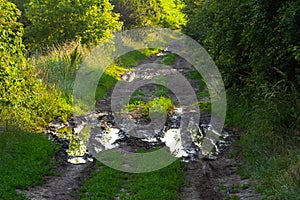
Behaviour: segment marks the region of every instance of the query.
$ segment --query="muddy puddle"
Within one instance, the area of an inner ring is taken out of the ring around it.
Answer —
[[[56,142],[61,143],[67,154],[66,160],[70,163],[75,164],[83,164],[94,160],[87,147],[89,140],[97,140],[97,146],[93,148],[98,152],[114,149],[124,149],[127,151],[135,152],[142,148],[149,150],[156,148],[167,147],[168,150],[174,157],[182,159],[183,162],[190,162],[200,158],[211,160],[216,160],[224,147],[231,144],[225,139],[229,136],[228,132],[217,133],[212,126],[204,121],[192,126],[191,135],[192,142],[188,144],[184,144],[183,138],[180,125],[181,121],[181,108],[176,108],[174,113],[168,115],[165,125],[151,134],[147,134],[147,129],[141,134],[140,132],[138,137],[132,136],[126,132],[127,127],[122,126],[122,128],[115,123],[113,114],[108,112],[93,113],[83,116],[79,116],[71,118],[65,123],[59,122],[51,123],[46,131]],[[133,123],[138,124],[135,120]],[[208,114],[205,118],[209,118]],[[131,126],[132,122],[128,125]],[[213,140],[212,138],[218,138]]]

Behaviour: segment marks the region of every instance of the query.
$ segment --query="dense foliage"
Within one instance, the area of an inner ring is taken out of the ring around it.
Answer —
[[[0,23],[0,75],[0,115],[1,123],[9,121],[16,125],[30,128],[41,125],[45,125],[45,122],[53,120],[57,118],[67,119],[66,118],[70,112],[70,108],[60,97],[60,93],[54,89],[48,88],[41,81],[35,77],[35,68],[29,64],[27,59],[24,56],[25,49],[22,40],[23,30],[22,25],[17,21],[17,17],[21,15],[15,5],[5,0],[1,0],[0,5],[0,12],[3,17]]]
[[[124,22],[124,28],[128,29],[146,26],[153,26],[158,25],[170,28],[177,29],[181,28],[186,22],[185,16],[182,12],[184,5],[180,0],[164,0],[166,1],[160,0],[112,0],[112,4],[115,6],[114,11],[120,13],[120,20]]]
[[[27,4],[31,1],[29,0],[8,0],[13,3],[14,3],[21,12],[21,15],[19,19],[17,20],[24,25],[25,28],[28,25],[30,25],[30,21],[28,19],[25,14],[25,8],[26,4]]]
[[[25,32],[25,40],[28,45],[37,48],[41,48],[56,44],[78,40],[85,44],[96,44],[111,36],[111,32],[121,29],[121,24],[118,20],[119,15],[112,12],[113,7],[108,0],[77,0],[73,1],[65,0],[58,1],[54,0],[45,1],[35,0],[31,0],[25,9],[27,18],[31,21],[31,25],[26,27]]]
[[[282,106],[282,102],[289,103],[293,105],[298,105],[290,98],[298,94],[295,88],[300,88],[300,33],[300,1],[277,1],[276,3],[267,1],[254,1],[198,1],[198,7],[195,6],[195,1],[189,3],[186,12],[192,14],[186,28],[186,32],[203,44],[214,58],[222,73],[226,86],[241,97],[249,107],[255,106],[257,100],[276,103],[280,107],[278,108],[280,115],[275,116],[287,128],[295,123],[299,117],[299,107],[295,106],[289,109]]]
[[[235,85],[236,87],[250,86],[252,91],[265,96],[275,84],[279,84],[280,89],[284,90],[287,86],[290,90],[293,84],[297,88],[300,82],[299,78],[300,72],[298,67],[300,59],[300,36],[299,32],[300,16],[300,1],[278,1],[274,2],[266,1],[258,1],[254,0],[250,1],[204,1],[191,1],[187,5],[186,12],[191,13],[188,24],[186,28],[186,32],[200,42],[204,44],[214,58],[221,70],[226,83],[228,87]]]

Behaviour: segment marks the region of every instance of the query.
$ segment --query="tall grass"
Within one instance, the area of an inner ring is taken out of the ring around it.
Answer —
[[[76,74],[79,68],[79,66],[82,61],[83,57],[88,51],[86,48],[82,47],[79,43],[75,42],[71,42],[62,46],[49,47],[47,53],[38,53],[34,55],[32,61],[37,68],[38,72],[38,76],[48,85],[53,85],[61,91],[70,104],[73,87],[73,84],[76,77]]]
[[[257,180],[256,190],[262,194],[263,199],[297,199],[300,195],[300,150],[299,146],[300,136],[299,132],[300,128],[300,102],[298,101],[300,93],[293,89],[292,91],[283,92],[279,92],[271,96],[265,96],[265,98],[253,100],[250,104],[248,99],[243,99],[236,96],[233,92],[229,92],[229,110],[228,123],[237,125],[242,128],[244,133],[241,138],[238,144],[238,150],[242,153],[240,155],[244,162],[239,171],[244,178],[250,177]]]
[[[76,42],[72,42],[61,46],[57,46],[49,47],[45,54],[45,52],[36,53],[32,59],[32,63],[37,66],[38,76],[40,78],[48,85],[53,85],[62,92],[69,104],[71,104],[72,98],[73,86],[75,78],[81,63],[85,57],[90,51],[90,49],[84,47]],[[128,71],[132,67],[136,66],[141,60],[146,59],[153,54],[159,52],[159,49],[147,49],[139,51],[135,50],[119,57],[115,62],[115,63],[108,67],[99,81],[99,82],[96,94],[96,101],[106,96],[107,91],[113,88],[124,72]]]

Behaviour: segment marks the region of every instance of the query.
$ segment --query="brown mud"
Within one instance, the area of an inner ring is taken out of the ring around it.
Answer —
[[[185,200],[218,200],[229,199],[252,200],[256,200],[261,199],[260,195],[254,192],[253,184],[250,179],[244,179],[243,181],[236,171],[240,162],[237,158],[231,158],[229,155],[230,150],[234,148],[232,144],[224,149],[221,155],[215,160],[206,160],[200,159],[193,162],[187,163],[185,166],[186,177],[186,181],[185,185],[181,189],[181,198]],[[230,138],[233,144],[237,139],[237,136],[232,135]]]
[[[78,190],[81,187],[85,180],[89,178],[92,171],[94,163],[90,162],[86,164],[78,165],[74,165],[65,161],[63,161],[51,169],[54,172],[55,176],[48,176],[44,177],[45,184],[23,190],[19,190],[16,192],[22,193],[30,199],[35,200],[71,200],[80,199],[79,195]]]

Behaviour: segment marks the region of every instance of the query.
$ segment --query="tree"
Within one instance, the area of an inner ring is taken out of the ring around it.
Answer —
[[[185,6],[185,5],[182,0],[159,0],[161,8],[162,6],[162,11],[161,20],[164,27],[175,29],[181,29],[181,27],[185,25],[187,20],[186,19],[186,15],[182,12]]]
[[[189,16],[189,20],[185,32],[190,35],[195,39],[204,44],[219,66],[226,84],[230,86],[244,87],[248,89],[251,87],[256,91],[260,90],[262,85],[266,85],[270,89],[275,84],[282,80],[290,85],[295,84],[299,85],[299,71],[296,66],[299,65],[299,45],[300,1],[281,0],[271,1],[242,0],[238,1],[228,0],[224,1],[210,0],[185,0],[188,1],[186,11]],[[248,94],[252,95],[253,91]]]
[[[30,0],[10,0],[10,2],[14,3],[21,12],[21,16],[19,17],[18,21],[24,25],[25,28],[27,26],[30,25],[30,22],[25,15],[25,5],[27,5],[28,4]]]
[[[3,79],[11,69],[9,69],[8,65],[19,66],[24,65],[25,58],[23,56],[24,45],[22,43],[23,28],[21,23],[17,22],[18,17],[22,14],[20,12],[13,3],[11,3],[6,0],[0,0],[0,13],[1,17],[0,24],[0,73],[0,83],[3,83]]]
[[[112,4],[115,6],[114,9],[115,12],[120,13],[120,20],[124,22],[124,25],[125,29],[128,29],[140,27],[151,25],[158,25],[160,21],[161,10],[158,4],[157,0],[112,0]]]
[[[114,9],[115,12],[120,13],[120,18],[124,23],[124,28],[128,29],[147,26],[161,26],[175,29],[179,29],[183,25],[186,23],[185,15],[181,12],[184,6],[181,0],[112,0],[112,4],[115,6]]]
[[[122,24],[118,21],[119,15],[112,12],[113,7],[108,0],[63,0],[59,1],[53,0],[31,0],[25,9],[27,18],[31,21],[32,25],[25,28],[25,42],[33,47],[52,45],[56,43],[60,44],[68,41],[79,40],[84,44],[96,44],[110,37],[112,32],[120,29]]]

